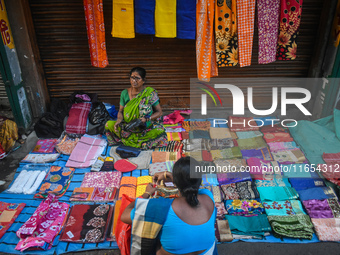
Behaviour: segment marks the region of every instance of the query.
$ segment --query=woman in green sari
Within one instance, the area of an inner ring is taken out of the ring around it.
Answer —
[[[162,147],[167,146],[167,137],[164,127],[156,119],[162,116],[162,112],[157,91],[150,87],[144,87],[146,73],[145,69],[140,67],[135,67],[130,72],[130,81],[131,87],[122,91],[120,98],[120,107],[116,121],[108,121],[105,126],[107,139],[110,146],[115,145],[122,144],[133,147],[144,149],[151,149],[157,147]],[[139,128],[133,132],[125,130],[125,125],[136,119],[140,119],[143,127]]]

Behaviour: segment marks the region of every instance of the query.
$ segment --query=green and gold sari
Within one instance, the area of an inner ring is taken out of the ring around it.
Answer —
[[[156,121],[150,121],[146,122],[146,129],[143,129],[138,132],[128,132],[123,129],[120,125],[117,133],[114,129],[115,121],[108,121],[105,126],[106,134],[108,142],[110,146],[121,144],[128,146],[144,149],[152,149],[156,147],[162,147],[167,146],[167,138],[164,127],[160,123]],[[126,103],[124,107],[123,116],[124,120],[122,125],[125,125],[135,119],[141,118],[147,116],[151,116],[153,112],[153,107],[159,103],[159,99],[157,93],[157,91],[150,87],[147,87],[139,93],[136,97]]]

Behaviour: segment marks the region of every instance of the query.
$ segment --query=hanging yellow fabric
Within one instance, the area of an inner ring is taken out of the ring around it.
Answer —
[[[125,38],[135,38],[134,21],[134,1],[132,0],[113,0],[112,25],[112,37]]]
[[[156,0],[155,13],[155,37],[170,38],[175,38],[176,36],[176,0]]]

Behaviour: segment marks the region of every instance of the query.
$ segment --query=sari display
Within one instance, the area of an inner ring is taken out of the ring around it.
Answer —
[[[227,200],[246,199],[252,199],[259,198],[259,193],[256,188],[254,184],[250,181],[247,181],[243,182],[239,182],[226,185],[221,185],[221,188],[225,196],[226,201]]]
[[[297,215],[279,216],[268,216],[268,219],[274,232],[274,236],[281,238],[282,237],[287,236],[285,237],[297,238],[312,239],[314,231],[313,230],[313,225],[308,215],[302,214],[295,214]]]
[[[261,201],[277,201],[290,200],[297,199],[299,196],[295,189],[294,188],[286,187],[282,187],[278,186],[276,187],[257,187],[257,189],[260,194]]]
[[[125,104],[124,108],[123,117],[124,118],[122,126],[118,126],[118,132],[115,131],[114,126],[117,121],[108,121],[105,126],[106,134],[108,142],[110,146],[121,144],[128,146],[144,149],[152,149],[156,147],[164,147],[168,144],[166,132],[164,127],[156,121],[150,121],[146,122],[146,127],[137,133],[125,131],[124,128],[125,125],[135,119],[146,117],[148,114],[150,117],[153,112],[152,106],[156,104],[159,100],[157,93],[157,91],[150,87],[146,87],[145,89],[140,92],[137,96]]]
[[[228,215],[225,216],[226,220],[228,220],[230,228],[232,234],[245,235],[247,235],[259,237],[264,237],[265,233],[271,231],[271,227],[270,226],[266,215],[264,214],[260,214],[260,215],[249,217],[238,216]]]
[[[336,218],[331,218],[327,219],[311,219],[315,229],[317,235],[320,241],[340,241],[340,219]]]
[[[303,210],[301,202],[298,200],[286,200],[284,201],[280,201],[264,202],[262,203],[265,209],[266,214],[269,216],[273,215],[282,216],[292,215],[299,214],[306,214]]]
[[[238,139],[237,142],[240,149],[243,150],[257,149],[266,148],[267,146],[266,142],[265,142],[261,136],[258,136],[258,137],[243,139]]]
[[[338,200],[334,198],[330,199],[328,199],[320,200],[315,199],[307,200],[303,201],[304,206],[307,210],[308,214],[311,218],[340,218],[340,206]]]
[[[230,230],[229,224],[227,220],[216,220],[215,227],[215,235],[218,241],[223,242],[229,242],[233,240],[233,237]]]

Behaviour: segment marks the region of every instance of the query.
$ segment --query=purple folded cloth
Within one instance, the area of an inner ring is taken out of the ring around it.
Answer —
[[[251,176],[249,172],[230,172],[228,173],[221,173],[217,174],[217,178],[219,183],[219,185],[225,185],[233,183],[241,182],[246,181],[252,181]]]
[[[303,201],[304,206],[307,210],[308,214],[311,218],[336,218],[340,217],[340,207],[339,202],[335,199],[329,199],[319,200],[313,199],[311,200],[307,200]]]
[[[244,159],[248,159],[253,157],[254,158],[260,158],[260,159],[272,161],[273,159],[273,158],[268,148],[263,148],[261,149],[255,149],[245,150],[241,150],[243,160]]]

